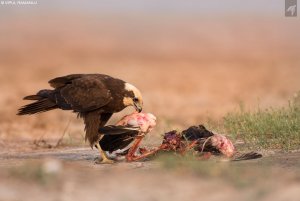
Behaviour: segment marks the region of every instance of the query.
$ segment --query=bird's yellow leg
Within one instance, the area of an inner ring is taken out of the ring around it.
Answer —
[[[105,152],[106,151],[103,151],[99,143],[99,142],[95,144],[95,145],[99,152],[101,156],[102,160],[102,161],[98,163],[105,164],[110,164],[114,163],[114,160],[109,159]]]

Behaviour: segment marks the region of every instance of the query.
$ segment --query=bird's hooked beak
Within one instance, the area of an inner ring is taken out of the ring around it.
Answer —
[[[140,113],[142,111],[142,107],[140,103],[134,102],[134,106],[136,110],[136,111]]]

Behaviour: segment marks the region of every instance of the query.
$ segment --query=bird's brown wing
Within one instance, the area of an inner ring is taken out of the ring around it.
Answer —
[[[55,88],[56,93],[59,98],[67,103],[73,111],[78,112],[80,116],[84,119],[86,134],[85,138],[88,139],[92,147],[99,139],[98,129],[106,124],[106,123],[112,115],[112,113],[106,113],[100,109],[111,101],[111,93],[106,87],[102,80],[105,79],[105,75],[98,75],[88,74],[84,75],[80,74],[74,74],[72,75],[68,75],[63,77],[59,77],[49,81],[50,85]]]
[[[87,76],[76,79],[72,79],[71,83],[67,84],[61,88],[60,88],[59,92],[61,96],[67,103],[71,105],[72,109],[76,112],[86,112],[98,109],[108,104],[111,99],[111,94],[102,81],[94,77],[90,76]]]
[[[70,74],[72,75],[68,75],[60,77],[59,77],[52,79],[47,83],[49,83],[51,87],[55,88],[59,88],[71,83],[72,83],[73,80],[81,78],[86,76],[88,75],[80,74]]]

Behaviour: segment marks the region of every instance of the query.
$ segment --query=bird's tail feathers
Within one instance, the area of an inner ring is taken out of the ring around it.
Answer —
[[[29,115],[44,112],[54,109],[58,108],[56,104],[47,98],[36,97],[38,96],[36,95],[32,95],[34,96],[29,96],[25,97],[27,101],[28,100],[37,100],[37,101],[24,106],[19,109],[17,115]],[[37,99],[38,98],[40,99]]]
[[[26,96],[22,99],[25,100],[40,100],[44,98],[38,95],[28,95],[30,96]]]

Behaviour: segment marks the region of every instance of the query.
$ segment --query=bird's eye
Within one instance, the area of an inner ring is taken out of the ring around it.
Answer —
[[[134,102],[138,102],[138,98],[134,97],[133,100]]]

